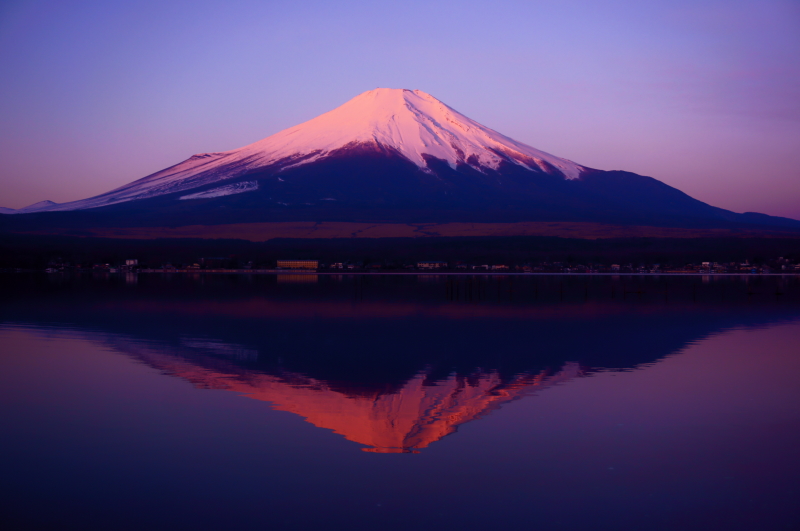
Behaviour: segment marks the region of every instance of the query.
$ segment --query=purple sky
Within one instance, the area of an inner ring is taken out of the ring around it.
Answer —
[[[379,87],[421,89],[468,116],[521,142],[594,168],[627,170],[657,178],[717,207],[800,218],[800,4],[796,0],[726,1],[455,1],[230,1],[222,2],[145,0],[127,2],[6,0],[0,4],[0,206],[16,208],[45,199],[62,202],[99,194],[181,161],[196,153],[238,148],[334,108],[364,91]]]

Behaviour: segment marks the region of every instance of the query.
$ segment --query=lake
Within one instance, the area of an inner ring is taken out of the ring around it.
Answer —
[[[457,529],[617,530],[798,529],[800,522],[800,276],[202,275],[4,275],[0,276],[0,490],[0,515],[4,529],[265,529],[434,530]]]

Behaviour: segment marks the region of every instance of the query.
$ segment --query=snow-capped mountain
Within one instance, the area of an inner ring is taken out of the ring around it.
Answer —
[[[183,225],[273,221],[464,222],[489,221],[586,221],[633,225],[722,226],[733,224],[800,226],[798,221],[750,213],[738,214],[707,205],[657,180],[628,172],[595,170],[516,141],[478,123],[422,91],[401,89],[376,89],[361,94],[336,109],[234,151],[197,154],[183,162],[106,193],[87,199],[59,204],[43,202],[8,213],[36,216],[39,224],[50,223],[53,218],[41,218],[46,213],[82,211],[87,214],[59,219],[59,223],[77,225]]]
[[[418,90],[380,88],[363,93],[330,112],[241,148],[225,152],[198,154],[181,163],[96,197],[62,204],[46,201],[15,212],[80,210],[189,190],[238,177],[258,169],[273,167],[282,171],[318,161],[340,150],[361,145],[372,145],[393,151],[412,162],[423,171],[432,172],[427,163],[430,157],[445,161],[454,169],[461,165],[471,166],[477,170],[496,169],[504,162],[511,162],[523,168],[561,176],[567,179],[577,179],[585,168],[571,161],[557,157],[511,139],[470,119],[428,94]],[[218,197],[257,189],[257,184],[247,186],[225,186],[195,194],[186,194],[182,199]]]

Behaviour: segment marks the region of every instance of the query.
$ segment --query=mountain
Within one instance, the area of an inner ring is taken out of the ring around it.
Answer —
[[[293,221],[404,222],[489,222],[560,221],[686,227],[768,226],[800,228],[800,221],[752,213],[738,214],[705,204],[657,180],[628,172],[592,169],[523,144],[475,122],[425,92],[400,89],[377,89],[363,93],[328,113],[234,151],[196,154],[183,162],[106,193],[80,201],[32,205],[14,212],[41,224],[127,226],[168,226]]]
[[[20,214],[37,212],[42,211],[48,211],[57,208],[59,205],[53,201],[45,200],[27,206],[19,209],[13,209],[2,207],[0,207],[0,213],[5,214]]]

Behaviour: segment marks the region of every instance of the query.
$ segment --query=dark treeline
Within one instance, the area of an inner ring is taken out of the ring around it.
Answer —
[[[679,265],[704,261],[730,262],[747,260],[755,264],[781,257],[793,260],[800,258],[800,238],[623,238],[595,240],[531,236],[497,237],[344,239],[276,239],[265,242],[215,239],[154,239],[150,240],[87,238],[67,236],[0,234],[0,268],[41,268],[55,261],[88,267],[94,264],[117,264],[136,257],[141,265],[158,267],[163,264],[192,264],[204,257],[222,257],[229,261],[228,267],[236,267],[250,262],[259,267],[272,267],[277,259],[315,259],[324,263],[343,262],[377,263],[400,266],[422,260],[475,263],[504,263],[510,265],[547,262],[611,264],[616,263]]]

